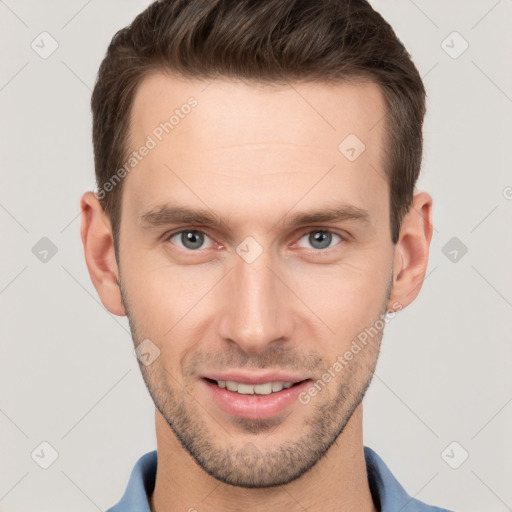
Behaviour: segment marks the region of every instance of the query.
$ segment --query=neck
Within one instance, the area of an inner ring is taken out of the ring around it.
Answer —
[[[292,512],[307,510],[312,512],[321,511],[333,511],[340,512],[356,510],[363,512],[377,512],[371,496],[368,482],[362,437],[362,404],[356,410],[342,433],[326,454],[312,468],[297,479],[285,485],[267,488],[255,489],[236,487],[220,482],[205,472],[183,448],[161,414],[155,410],[158,462],[155,487],[150,502],[152,512],[170,512],[186,510],[205,512],[248,510],[256,512],[269,512],[285,510]]]

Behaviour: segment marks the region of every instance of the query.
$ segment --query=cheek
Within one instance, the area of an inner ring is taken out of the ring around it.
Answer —
[[[289,282],[294,283],[290,286],[309,308],[324,324],[330,328],[330,333],[337,341],[346,340],[353,336],[375,321],[385,304],[386,293],[391,273],[392,256],[384,256],[382,250],[380,258],[375,257],[379,252],[375,250],[360,254],[337,265],[325,266],[310,266],[301,272],[295,269]]]
[[[179,340],[184,339],[183,331],[190,331],[197,327],[199,319],[204,318],[211,312],[212,304],[208,296],[225,271],[220,268],[196,265],[176,266],[164,261],[153,262],[150,258],[133,258],[123,266],[123,284],[129,299],[130,312],[136,321],[139,335],[152,338],[158,343],[166,347],[170,345],[174,348],[179,346]]]

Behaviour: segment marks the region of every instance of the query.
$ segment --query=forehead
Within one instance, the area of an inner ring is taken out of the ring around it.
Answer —
[[[176,75],[155,72],[144,79],[137,89],[132,106],[131,119],[131,129],[136,138],[151,133],[159,123],[166,123],[176,111],[178,119],[173,119],[173,137],[179,142],[179,136],[194,137],[204,150],[220,144],[238,144],[260,142],[298,143],[307,146],[315,142],[315,149],[335,149],[342,138],[349,133],[355,133],[369,145],[379,144],[380,129],[373,129],[385,114],[385,104],[380,88],[371,81],[356,81],[331,83],[315,82],[291,83],[284,85],[250,83],[222,78],[209,80],[185,79]],[[188,115],[191,109],[195,123],[182,122]],[[198,106],[188,109],[191,98],[195,100]]]
[[[372,82],[292,83],[285,85],[258,85],[220,78],[207,81],[181,78],[170,74],[154,73],[144,79],[138,88],[132,105],[130,151],[151,146],[126,178],[126,193],[131,205],[140,209],[174,199],[183,192],[189,201],[199,205],[198,198],[211,197],[213,191],[224,201],[223,194],[230,194],[234,202],[242,193],[241,204],[249,198],[259,201],[262,208],[266,208],[265,200],[272,204],[287,194],[290,207],[309,188],[307,200],[315,201],[315,197],[350,195],[352,202],[363,201],[364,189],[371,194],[387,191],[383,168],[383,139],[385,104],[380,88]]]

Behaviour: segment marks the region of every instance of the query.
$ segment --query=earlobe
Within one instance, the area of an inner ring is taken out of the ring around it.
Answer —
[[[126,313],[122,301],[118,280],[119,273],[115,256],[113,240],[110,223],[99,201],[93,192],[87,192],[82,196],[80,204],[82,216],[81,221],[81,235],[86,263],[91,279],[104,306],[112,313],[123,317]]]
[[[403,218],[400,232],[400,236],[395,248],[393,267],[393,286],[391,295],[388,303],[388,307],[396,303],[400,304],[400,309],[404,308],[414,300],[420,291],[426,272],[428,264],[429,249],[432,236],[432,198],[427,192],[420,192],[415,195],[408,212]]]

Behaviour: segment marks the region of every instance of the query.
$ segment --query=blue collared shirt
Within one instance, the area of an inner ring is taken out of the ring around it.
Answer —
[[[365,446],[364,451],[369,484],[373,500],[379,512],[451,512],[446,509],[428,505],[414,498],[410,497],[377,453],[370,448]],[[149,498],[153,492],[155,484],[157,465],[157,450],[144,454],[138,461],[133,469],[125,492],[121,500],[106,512],[151,512],[149,504]]]

